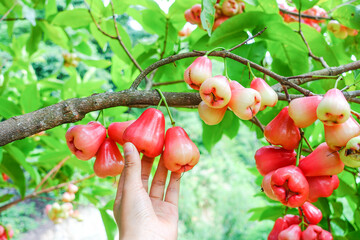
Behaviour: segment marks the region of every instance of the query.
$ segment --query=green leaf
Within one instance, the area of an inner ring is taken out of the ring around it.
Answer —
[[[333,12],[333,16],[332,17],[339,21],[342,24],[350,28],[356,29],[360,30],[360,5],[355,6],[353,5],[346,5],[339,8],[338,8]]]
[[[99,209],[104,225],[106,232],[108,240],[109,239],[114,239],[117,232],[117,225],[114,220],[112,216],[108,213],[106,209]]]
[[[206,149],[207,149],[210,153],[212,148],[221,138],[223,133],[223,129],[221,125],[221,124],[214,125],[212,126],[208,125],[203,122],[203,131],[202,135],[203,143]]]
[[[4,154],[4,156],[3,160],[0,165],[1,172],[3,172],[9,176],[14,183],[15,186],[17,187],[22,198],[25,196],[26,188],[26,182],[24,174],[20,166],[17,161],[14,160],[10,155],[6,154]]]
[[[58,11],[57,10],[56,0],[47,0],[46,4],[45,5],[45,17],[49,22],[51,17],[52,18]]]
[[[1,146],[0,149],[0,165],[3,159],[3,150]]]
[[[4,117],[5,118],[9,118],[14,116],[21,115],[22,114],[21,110],[17,105],[10,101],[2,97],[0,99],[0,116]]]
[[[59,26],[68,26],[73,28],[77,28],[84,27],[88,26],[92,21],[91,17],[87,9],[79,8],[75,8],[77,9],[63,11],[58,13],[52,21],[51,24]]]
[[[15,194],[6,194],[2,196],[0,196],[0,203],[3,202],[5,202],[11,199],[14,195]]]
[[[237,136],[238,130],[239,132],[240,123],[239,118],[231,111],[226,111],[225,115],[221,123],[223,127],[224,131],[225,136],[226,135],[231,139],[232,139]]]
[[[87,43],[84,41],[82,41],[82,42],[75,46],[75,49],[79,52],[89,56],[93,55],[92,54],[92,50],[88,43]]]
[[[320,0],[293,0],[293,2],[298,10],[299,10],[303,11],[311,8],[316,5],[319,1]]]
[[[266,14],[267,13],[278,13],[278,5],[276,1],[277,0],[255,0],[254,4],[256,1],[258,5],[259,4]]]
[[[101,60],[82,60],[82,62],[89,66],[95,67],[98,68],[107,68],[111,66],[111,62],[107,60],[99,59]]]
[[[34,181],[36,183],[40,182],[40,176],[38,172],[26,161],[26,158],[22,151],[18,148],[10,144],[10,145],[3,146],[4,150],[15,160],[28,172]]]
[[[25,18],[34,26],[36,25],[36,19],[35,21],[36,15],[35,9],[31,8],[24,4],[23,6],[22,4],[22,13]]]
[[[37,51],[38,46],[42,38],[42,31],[40,27],[39,26],[35,26],[31,28],[31,33],[26,45],[26,49],[30,56],[31,55]]]
[[[50,24],[46,21],[41,21],[40,20],[39,25],[48,38],[56,44],[64,48],[69,50],[69,44],[68,46],[69,40],[69,39],[67,35],[64,30],[60,27],[55,26]]]
[[[211,36],[213,24],[214,24],[215,16],[215,9],[214,7],[216,3],[216,0],[202,0],[202,9],[200,17],[201,19],[202,27],[207,31],[209,36]]]
[[[343,212],[343,204],[340,202],[331,202],[332,207],[334,212],[332,217],[335,218],[340,218]]]
[[[28,113],[36,110],[40,108],[41,106],[40,98],[39,93],[37,87],[37,86],[34,82],[34,84],[27,85],[23,91],[20,98],[20,103],[25,113]]]

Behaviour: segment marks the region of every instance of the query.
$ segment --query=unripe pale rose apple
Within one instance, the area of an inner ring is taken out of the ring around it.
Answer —
[[[292,100],[289,105],[289,115],[293,120],[296,126],[300,128],[305,128],[309,126],[317,120],[317,116],[316,111],[319,104],[323,97],[319,96],[309,96],[311,97],[307,97],[297,98]]]
[[[232,92],[231,98],[229,103],[228,105],[229,107],[234,113],[236,115],[241,119],[244,120],[248,120],[254,117],[258,112],[260,108],[261,102],[261,97],[260,93],[255,90],[251,88],[243,88],[239,90]]]
[[[237,2],[234,0],[225,0],[222,5],[222,13],[225,15],[230,17],[235,15],[238,14],[239,10],[239,6]]]
[[[198,107],[198,110],[200,118],[208,125],[215,125],[221,122],[226,112],[227,108],[227,106],[226,106],[222,108],[212,108],[207,105],[204,101],[201,101]]]
[[[260,111],[265,109],[267,106],[271,107],[275,106],[278,100],[278,96],[274,90],[268,85],[264,79],[260,78],[254,78],[251,83],[249,87],[259,92],[261,96],[261,102]]]
[[[210,107],[215,108],[222,108],[226,106],[229,102],[231,97],[231,91],[229,83],[229,81],[226,77],[219,75],[212,77],[205,80],[202,84],[199,90],[200,94],[200,96],[205,103]]]
[[[322,121],[325,125],[332,126],[336,124],[345,123],[343,122],[347,121],[350,115],[350,106],[343,94],[340,90],[334,88],[329,90],[328,90],[319,104],[317,108],[317,115],[318,119]]]
[[[360,135],[349,140],[346,145],[340,152],[340,158],[345,165],[351,167],[356,168],[360,167]]]
[[[196,90],[199,90],[201,85],[206,79],[211,78],[212,74],[212,65],[211,61],[208,57],[204,56],[200,57],[199,57],[185,70],[184,75],[184,81],[192,88]]]

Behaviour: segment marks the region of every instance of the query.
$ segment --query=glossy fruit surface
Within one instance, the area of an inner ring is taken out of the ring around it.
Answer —
[[[165,129],[165,121],[163,113],[159,110],[153,108],[149,108],[143,112],[139,118],[133,123],[127,127],[123,135],[124,142],[129,142],[133,143],[136,147],[138,151],[149,157],[155,157],[161,154],[163,150],[164,143]]]
[[[97,176],[103,178],[109,176],[115,176],[120,175],[124,167],[124,160],[117,146],[115,141],[107,137],[99,149],[98,153],[96,155],[96,159],[94,165],[94,171]]]
[[[350,116],[348,120],[343,123],[334,125],[335,126],[330,126],[324,125],[324,127],[325,139],[328,146],[333,150],[337,151],[339,150],[346,145],[348,141],[354,137],[358,136],[360,133],[360,126],[358,122],[352,117]]]
[[[225,0],[222,5],[222,13],[225,15],[230,17],[235,15],[238,14],[239,10],[239,6],[236,0]]]
[[[315,202],[317,201],[319,197],[327,197],[331,196],[334,190],[338,188],[339,184],[339,179],[336,174],[331,176],[324,176],[306,177],[307,180],[309,185],[309,192],[308,201],[311,202]]]
[[[339,153],[335,151],[330,149],[326,143],[322,143],[311,153],[307,157],[300,159],[299,166],[305,176],[320,176],[335,175],[341,173],[344,168],[344,163],[340,159]]]
[[[295,224],[293,224],[279,233],[278,240],[300,240],[301,238],[301,229],[299,225]]]
[[[266,196],[273,200],[278,201],[279,201],[277,197],[273,191],[273,189],[271,187],[271,177],[274,172],[274,171],[267,173],[264,177],[261,185],[262,189]]]
[[[281,203],[289,207],[298,207],[304,204],[308,197],[309,192],[309,188],[308,183],[305,177],[299,168],[295,166],[288,166],[286,167],[280,168],[275,171],[274,172],[271,177],[271,187],[274,193],[274,194]]]
[[[185,172],[192,169],[199,161],[200,155],[199,151],[197,147],[188,136],[184,129],[178,126],[172,127],[167,130],[165,140],[165,144],[164,142],[165,148],[162,157],[166,168],[171,171],[180,173]]]
[[[292,100],[289,105],[289,115],[292,119],[293,120],[295,125],[300,128],[305,128],[309,126],[317,120],[317,116],[316,111],[319,104],[323,97],[319,96],[309,96],[311,97],[307,97],[297,98]]]
[[[360,135],[349,140],[346,145],[340,152],[340,158],[345,165],[350,167],[354,167],[355,168],[360,167]]]
[[[321,210],[309,202],[305,202],[300,208],[299,206],[299,214],[300,216],[304,215],[304,219],[306,223],[315,225],[319,223],[320,222],[322,218],[322,214]]]
[[[314,225],[310,225],[302,232],[301,237],[302,240],[332,240],[333,238],[332,234],[331,233],[327,231],[322,229],[320,226]]]
[[[284,148],[290,150],[296,149],[298,145],[301,138],[299,129],[295,126],[294,122],[290,117],[288,113],[288,108],[286,105],[280,112],[265,128],[264,133],[265,138],[273,145],[280,145]]]
[[[301,219],[296,215],[286,214],[283,218],[279,218],[276,220],[274,225],[267,239],[270,240],[278,240],[278,237],[279,233],[286,229],[290,226],[295,224],[299,224],[301,221]]]
[[[268,85],[264,79],[260,78],[255,78],[251,81],[250,88],[251,88],[259,92],[261,96],[261,102],[260,111],[265,109],[267,107],[271,107],[275,106],[278,100],[278,96],[276,92]]]
[[[261,104],[261,97],[259,93],[255,90],[250,88],[240,88],[238,85],[237,87],[232,89],[231,94],[231,98],[228,105],[229,107],[234,113],[238,117],[243,120],[248,120],[253,118],[258,112],[260,108]]]
[[[221,122],[227,110],[227,106],[226,106],[222,108],[211,108],[203,101],[202,100],[198,106],[198,110],[200,118],[208,125],[215,125]]]
[[[342,92],[338,89],[333,88],[327,91],[317,108],[317,115],[318,119],[322,121],[325,125],[332,126],[336,124],[344,123],[350,116],[350,107]]]
[[[229,102],[231,97],[231,91],[229,83],[229,81],[226,77],[219,75],[212,77],[205,80],[202,84],[199,90],[201,99],[210,107],[215,108],[222,108],[226,106]]]
[[[131,121],[119,122],[114,122],[109,125],[108,130],[108,134],[111,139],[115,141],[121,145],[124,145],[123,134],[127,127],[132,124],[136,120],[129,120]]]
[[[106,131],[105,127],[100,124],[99,122],[95,122],[91,121],[86,125],[78,125],[70,127],[67,131],[65,136],[67,144],[71,152],[79,159],[84,160],[88,160],[93,157],[94,157],[100,146],[106,137]]]
[[[212,76],[212,65],[211,61],[208,57],[204,56],[203,56],[196,58],[194,62],[185,70],[184,75],[184,81],[192,88],[196,90],[199,90],[201,85],[204,81]]]
[[[262,176],[264,176],[268,173],[277,169],[283,167],[290,165],[295,165],[296,163],[296,152],[293,150],[287,150],[283,148],[274,146],[264,146],[257,150],[255,154],[255,158],[256,166],[259,172]]]

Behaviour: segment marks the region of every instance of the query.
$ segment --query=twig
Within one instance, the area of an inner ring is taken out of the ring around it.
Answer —
[[[300,127],[299,131],[300,129],[300,134],[302,139],[303,139],[311,151],[312,153],[313,149],[308,140],[305,136],[305,133],[304,132]]]
[[[265,127],[255,115],[251,120],[250,118],[250,121],[260,128],[262,132],[264,132]]]
[[[329,68],[329,66],[326,62],[323,57],[318,57],[313,54],[308,43],[305,38],[302,31],[300,29],[299,32],[297,33],[299,33],[307,48],[309,52],[309,56],[315,60],[320,62],[324,68]],[[301,23],[298,24],[301,25]]]
[[[68,156],[66,157],[57,164],[54,168],[49,171],[41,181],[35,188],[35,192],[39,189],[50,176],[55,172],[62,167],[65,162],[70,159],[70,156]]]
[[[117,37],[115,36],[113,36],[105,32],[101,27],[93,15],[91,11],[90,7],[85,0],[84,2],[88,10],[89,14],[92,19],[92,20],[96,26],[99,31],[104,35],[112,39],[117,39]]]
[[[4,211],[15,205],[28,199],[36,197],[41,194],[50,192],[68,185],[71,184],[75,184],[86,180],[91,178],[95,176],[95,174],[92,174],[88,176],[78,180],[75,180],[64,183],[59,184],[55,186],[50,187],[46,189],[41,190],[36,192],[34,192],[28,195],[23,198],[20,198],[4,205],[0,207],[0,212]]]
[[[184,83],[184,80],[177,80],[175,81],[163,82],[157,83],[153,83],[154,88],[156,86],[169,85],[173,84]]]
[[[281,85],[284,91],[286,98],[286,99],[288,102],[289,104],[291,101],[291,99],[289,94],[288,91],[287,87],[283,85]]]
[[[302,18],[305,18],[319,20],[330,20],[333,18],[329,17],[326,17],[316,16],[304,14],[300,14]],[[292,12],[282,8],[279,8],[280,11],[286,14],[291,15],[298,17],[299,15],[299,13],[297,12]]]
[[[351,110],[351,114],[353,114],[359,121],[360,119],[360,114],[357,112],[353,110]]]
[[[232,48],[231,48],[227,51],[231,52],[236,49],[247,43],[249,41],[262,34],[267,28],[266,26],[265,28],[256,34],[250,37],[243,42],[237,45]]]
[[[165,33],[164,40],[164,44],[163,49],[160,55],[160,59],[163,59],[163,57],[166,51],[167,40],[168,34],[169,22],[169,18],[166,18]]]
[[[356,2],[356,0],[350,0],[350,1],[343,3],[339,5],[338,5],[329,11],[328,10],[328,14],[343,6],[350,4],[354,2]]]
[[[13,5],[9,8],[7,12],[1,17],[0,22],[4,20],[10,13],[18,3],[16,0]]]

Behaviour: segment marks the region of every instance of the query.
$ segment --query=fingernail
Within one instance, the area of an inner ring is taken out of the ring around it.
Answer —
[[[134,145],[132,143],[128,142],[123,145],[124,153],[126,155],[131,154],[134,150]]]

